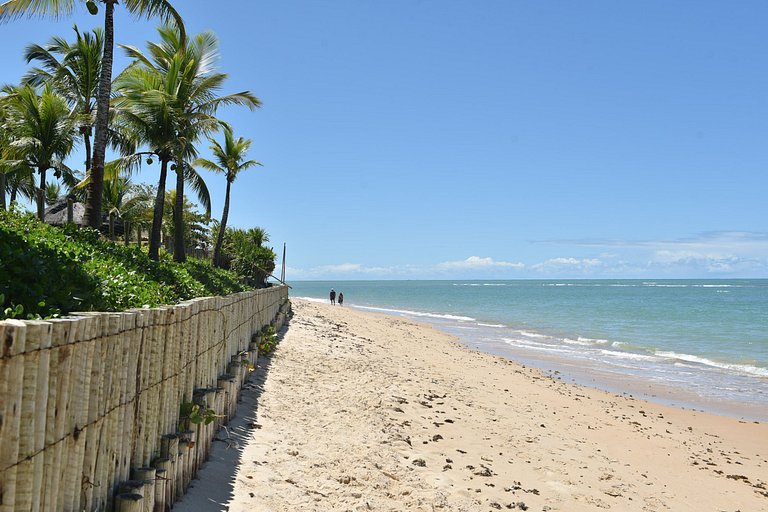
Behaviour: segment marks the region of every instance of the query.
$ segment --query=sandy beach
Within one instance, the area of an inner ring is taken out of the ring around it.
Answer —
[[[556,374],[525,367],[499,357],[470,350],[434,328],[402,318],[293,299],[294,314],[273,356],[259,360],[259,367],[240,404],[238,416],[218,437],[211,458],[175,511],[479,511],[506,510],[559,511],[768,511],[768,424],[673,408],[566,383]]]

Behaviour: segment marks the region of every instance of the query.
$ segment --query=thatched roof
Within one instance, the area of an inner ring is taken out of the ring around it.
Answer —
[[[63,225],[67,223],[67,203],[65,199],[56,203],[45,210],[45,222],[54,225]],[[73,223],[83,226],[85,225],[84,217],[85,213],[85,204],[78,202],[73,202]]]

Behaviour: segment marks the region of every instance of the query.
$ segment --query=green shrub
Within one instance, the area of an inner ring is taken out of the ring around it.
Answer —
[[[225,235],[222,253],[222,266],[246,278],[248,284],[257,287],[265,287],[268,276],[275,270],[275,253],[271,248],[261,245],[269,239],[267,233],[262,228],[252,228],[247,230],[228,228]]]
[[[22,317],[31,318],[49,317],[76,311],[117,311],[138,307],[150,307],[175,303],[195,297],[227,294],[247,289],[235,273],[213,268],[209,263],[191,258],[184,264],[173,263],[167,255],[153,262],[139,246],[126,246],[106,240],[95,230],[70,225],[60,228],[41,223],[30,214],[0,211],[0,314],[0,318]]]
[[[265,354],[270,354],[275,348],[277,344],[277,338],[275,328],[270,325],[266,325],[262,330],[262,334],[261,341],[259,345],[259,352]]]

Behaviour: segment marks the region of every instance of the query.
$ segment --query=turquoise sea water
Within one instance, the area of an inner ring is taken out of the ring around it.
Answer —
[[[768,420],[768,280],[518,280],[514,281],[317,281],[291,282],[291,296],[327,301],[330,288],[344,292],[346,306],[404,315],[427,322],[458,336],[461,343],[527,364],[558,372],[561,377],[613,391],[632,393],[647,398],[753,419]]]

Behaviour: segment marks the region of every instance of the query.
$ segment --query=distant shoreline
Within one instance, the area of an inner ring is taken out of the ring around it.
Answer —
[[[449,280],[445,281],[360,281],[335,283],[345,292],[348,306],[402,316],[431,324],[456,337],[466,346],[545,370],[556,371],[565,380],[620,394],[629,394],[663,404],[753,420],[768,421],[768,367],[764,364],[768,346],[761,353],[763,318],[752,325],[746,320],[727,331],[725,325],[719,334],[691,317],[677,327],[680,337],[723,336],[730,332],[742,345],[733,345],[727,338],[709,343],[716,350],[728,349],[733,355],[749,360],[752,354],[757,358],[754,363],[729,363],[696,351],[696,347],[660,345],[655,349],[614,341],[623,338],[592,339],[571,334],[552,334],[532,328],[511,327],[514,315],[525,318],[525,312],[507,315],[502,311],[505,285],[513,284],[512,291],[543,285],[549,299],[535,298],[540,301],[553,300],[552,306],[546,302],[536,311],[546,323],[553,316],[560,316],[559,325],[567,325],[571,320],[589,325],[592,307],[602,307],[601,303],[581,307],[581,317],[575,316],[556,303],[563,294],[572,295],[591,286],[600,286],[627,301],[624,290],[629,280],[570,280],[578,286],[571,291],[554,286],[567,280],[543,280],[527,281],[519,287],[520,280],[481,281],[477,280]],[[765,303],[768,280],[656,280],[632,280],[629,298],[637,296],[647,301],[657,297],[687,297],[697,308],[700,296],[734,300],[750,286],[758,284],[757,297]],[[297,282],[291,294],[326,303],[323,290],[330,282]],[[739,335],[740,328],[755,333],[749,342]],[[423,288],[435,288],[424,298],[417,296]],[[703,318],[716,329],[718,318]],[[492,311],[478,308],[478,304],[490,304]],[[751,307],[759,311],[763,306],[758,302]],[[519,308],[519,303],[511,302],[510,309]],[[652,327],[646,337],[655,335]]]

